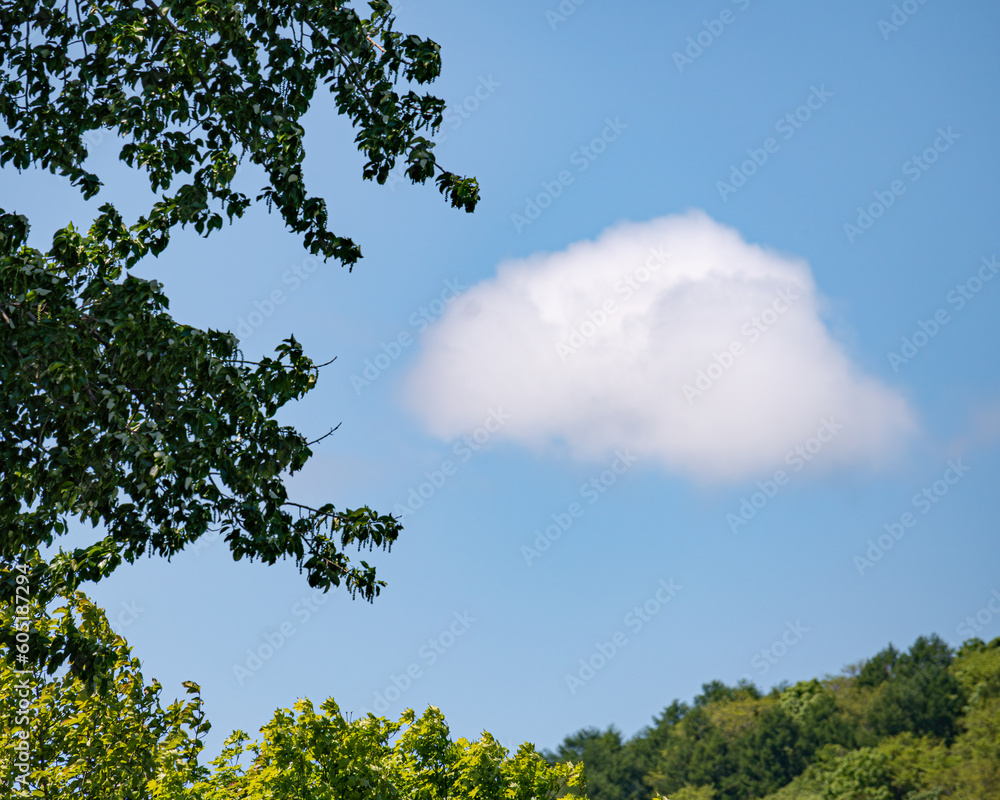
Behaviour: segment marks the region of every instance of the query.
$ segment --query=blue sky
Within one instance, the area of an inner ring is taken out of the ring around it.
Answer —
[[[489,730],[509,746],[527,740],[549,749],[581,726],[614,724],[631,736],[674,698],[690,700],[704,681],[749,678],[762,687],[834,672],[885,647],[937,631],[948,642],[1000,636],[999,514],[1000,379],[997,368],[1000,159],[997,149],[1000,8],[974,0],[815,4],[737,2],[476,4],[410,0],[399,5],[399,28],[441,42],[445,72],[434,88],[451,104],[438,157],[451,170],[479,177],[483,199],[473,216],[447,207],[432,186],[362,184],[351,130],[324,99],[311,111],[305,180],[328,200],[335,231],[354,237],[366,257],[354,271],[315,264],[276,218],[259,209],[206,241],[187,231],[138,273],[164,281],[175,319],[197,326],[240,331],[247,355],[262,355],[291,333],[324,368],[318,388],[283,417],[313,435],[342,424],[292,486],[301,501],[406,511],[404,532],[393,552],[373,557],[389,587],[370,607],[339,592],[315,598],[293,566],[233,563],[222,541],[205,542],[171,562],[141,561],[91,590],[152,676],[179,694],[182,679],[201,683],[212,723],[209,752],[236,726],[252,732],[298,697],[335,698],[347,712],[440,706],[457,736]],[[31,217],[39,244],[69,218],[85,225],[92,210],[52,176],[2,174],[5,204]],[[91,150],[112,176],[100,198],[137,211],[150,199],[137,178],[116,167],[115,143],[105,134]],[[647,264],[657,246],[671,255]]]

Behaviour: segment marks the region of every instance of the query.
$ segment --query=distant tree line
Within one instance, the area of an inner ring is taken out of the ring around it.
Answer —
[[[554,753],[545,754],[550,763],[575,762],[583,764],[591,800],[651,800],[662,795],[674,800],[861,800],[993,800],[1000,797],[1000,637],[987,644],[978,639],[969,640],[956,652],[936,635],[918,638],[905,653],[890,645],[846,674],[775,687],[766,695],[748,681],[730,687],[716,680],[706,684],[691,705],[675,700],[645,729],[627,742],[616,728],[587,728],[567,737]]]

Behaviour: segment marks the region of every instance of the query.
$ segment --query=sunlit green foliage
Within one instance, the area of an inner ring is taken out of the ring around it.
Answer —
[[[279,709],[253,742],[242,730],[231,734],[220,757],[206,765],[200,763],[201,737],[208,729],[197,684],[184,683],[190,698],[163,707],[159,700],[162,688],[155,680],[147,685],[125,642],[110,629],[103,612],[78,593],[50,616],[36,606],[31,609],[34,627],[56,637],[74,630],[95,640],[112,661],[102,670],[112,681],[103,693],[88,692],[84,683],[65,670],[52,678],[17,672],[7,661],[0,662],[0,786],[49,800],[331,800],[445,800],[452,797],[485,800],[552,800],[557,796],[583,798],[584,786],[580,767],[569,764],[550,765],[527,743],[511,754],[485,731],[478,741],[452,740],[442,712],[431,706],[419,718],[409,709],[396,722],[372,715],[348,721],[331,698],[316,711],[307,699],[296,701],[293,710]]]
[[[995,800],[1000,797],[1000,638],[987,645],[972,639],[955,654],[937,636],[919,638],[905,653],[890,646],[865,663],[857,673],[777,687],[766,696],[749,686],[728,687],[716,681],[706,684],[691,706],[675,700],[651,726],[627,742],[616,732],[591,729],[568,738],[550,760],[572,758],[583,762],[593,800],[651,800],[658,796],[746,800],[758,798],[773,800]]]
[[[33,792],[44,798],[107,798],[111,800],[143,797],[147,783],[165,773],[182,783],[203,777],[196,759],[202,748],[201,736],[210,728],[204,717],[198,685],[185,683],[189,698],[163,707],[160,702],[161,688],[159,682],[144,683],[139,664],[124,641],[112,631],[102,610],[78,593],[49,615],[33,603],[30,609],[32,635],[53,638],[83,636],[94,642],[101,661],[99,671],[106,682],[101,693],[88,691],[85,684],[65,670],[52,677],[39,676],[28,669],[18,673],[11,658],[0,659],[0,786]]]

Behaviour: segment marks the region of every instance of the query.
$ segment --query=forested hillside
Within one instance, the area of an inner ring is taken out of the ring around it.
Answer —
[[[767,695],[747,682],[731,687],[714,680],[689,704],[675,700],[644,730],[626,742],[616,729],[584,729],[566,738],[549,761],[583,761],[591,800],[647,800],[661,794],[673,800],[851,800],[994,800],[1000,797],[1000,637],[987,644],[978,639],[968,640],[956,654],[937,636],[919,637],[905,653],[889,646],[860,665],[847,668],[841,675],[774,687]]]

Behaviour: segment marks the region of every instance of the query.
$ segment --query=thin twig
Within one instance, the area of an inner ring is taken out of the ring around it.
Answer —
[[[307,442],[306,445],[307,447],[320,442],[332,435],[340,426],[343,423],[338,423],[338,425],[333,428],[326,434],[314,440]]]

